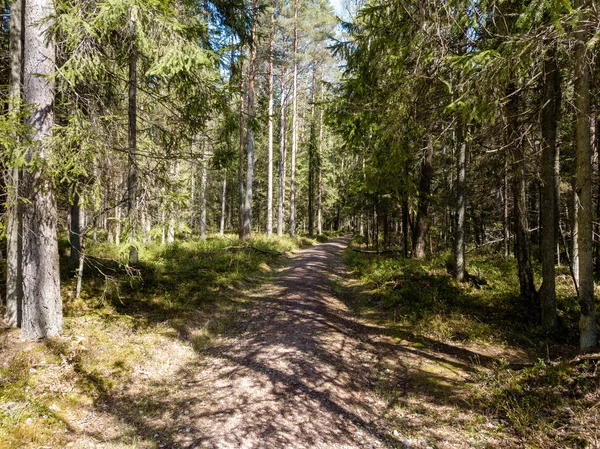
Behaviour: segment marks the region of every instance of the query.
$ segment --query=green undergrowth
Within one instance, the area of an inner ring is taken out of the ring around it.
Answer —
[[[535,312],[529,309],[519,298],[519,284],[516,268],[516,261],[492,254],[469,253],[467,282],[461,283],[455,282],[450,274],[449,254],[445,254],[428,261],[405,259],[394,253],[390,255],[376,255],[357,252],[350,249],[346,253],[346,261],[355,276],[359,278],[367,295],[363,297],[362,307],[372,311],[377,311],[380,316],[419,334],[439,340],[466,343],[486,343],[504,346],[516,346],[546,356],[548,345],[562,345],[575,343],[578,317],[576,294],[566,268],[558,268],[557,287],[557,299],[559,307],[559,330],[553,335],[546,335],[536,323]]]
[[[495,365],[488,371],[478,372],[470,402],[472,407],[494,417],[517,437],[524,448],[586,448],[597,447],[597,423],[599,416],[598,406],[600,397],[600,380],[597,375],[597,366],[591,362],[571,363],[565,360],[545,361],[541,359],[533,365],[517,370],[512,369],[502,364]]]
[[[535,314],[520,301],[516,261],[491,253],[468,253],[468,280],[462,284],[454,281],[451,275],[450,254],[443,254],[425,262],[405,259],[398,254],[372,254],[352,250],[363,247],[356,243],[345,254],[346,261],[357,282],[348,303],[358,315],[384,325],[390,335],[421,351],[431,350],[460,360],[470,365],[468,408],[479,414],[489,427],[510,435],[520,447],[533,448],[565,447],[572,448],[595,447],[600,394],[595,362],[576,363],[572,360],[576,353],[578,309],[576,294],[567,268],[559,266],[557,276],[557,297],[560,328],[553,334],[546,334],[536,322]],[[535,266],[537,280],[541,278],[539,266]]]
[[[146,392],[144,396],[131,397],[126,391],[143,376],[157,379],[169,375],[170,366],[184,365],[221,338],[236,335],[242,330],[242,317],[251,301],[244,292],[258,288],[285,263],[287,254],[305,243],[302,238],[269,238],[258,235],[249,242],[241,242],[232,236],[210,238],[205,241],[192,239],[168,245],[150,244],[140,249],[140,263],[131,267],[126,264],[126,250],[107,243],[90,244],[84,274],[82,295],[75,300],[76,280],[66,252],[67,244],[62,243],[61,274],[65,316],[64,330],[61,337],[37,343],[20,343],[17,331],[0,333],[0,449],[16,448],[63,447],[70,442],[78,447],[91,447],[94,441],[103,441],[102,430],[87,426],[85,416],[98,414],[98,426],[118,428],[120,447],[158,448],[160,443],[147,428],[146,416],[152,416],[157,407],[149,398],[161,394],[159,390]]]

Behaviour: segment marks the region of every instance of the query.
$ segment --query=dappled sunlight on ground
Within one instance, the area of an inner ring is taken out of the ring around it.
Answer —
[[[145,315],[130,321],[105,320],[106,334],[86,333],[86,319],[91,330],[103,326],[104,316],[86,316],[72,319],[69,334],[64,339],[50,340],[43,347],[54,359],[32,375],[57,397],[51,418],[64,422],[66,447],[114,449],[135,448],[377,448],[381,447],[418,448],[508,447],[514,443],[496,420],[480,415],[468,400],[472,376],[493,362],[493,358],[470,350],[412,334],[402,329],[361,321],[339,297],[352,294],[340,255],[349,241],[343,238],[296,252],[289,266],[281,270],[274,282],[245,293],[252,305],[236,318],[236,331],[217,335],[211,318],[189,312],[187,316],[165,317]],[[85,356],[90,347],[97,351],[92,365]]]

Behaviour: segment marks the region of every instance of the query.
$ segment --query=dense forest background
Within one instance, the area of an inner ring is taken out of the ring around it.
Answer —
[[[364,235],[366,246],[400,248],[404,257],[422,258],[452,250],[454,275],[459,282],[468,278],[465,248],[490,246],[508,258],[513,251],[518,268],[521,298],[534,318],[550,331],[557,327],[555,264],[568,264],[579,296],[581,350],[595,347],[594,274],[600,266],[600,249],[596,222],[600,211],[597,131],[595,50],[597,23],[594,3],[537,2],[359,3],[347,7],[356,17],[351,24],[337,20],[328,2],[60,2],[55,4],[40,1],[24,8],[22,2],[6,5],[3,26],[5,113],[2,120],[7,276],[7,308],[10,322],[20,324],[23,301],[24,334],[32,337],[56,333],[61,325],[57,234],[68,231],[73,262],[83,273],[86,239],[113,243],[136,264],[140,247],[154,240],[171,244],[178,237],[235,231],[242,240],[256,232],[319,235],[324,229],[352,231]],[[28,317],[40,301],[47,302],[57,324],[30,325]],[[540,261],[543,281],[538,290],[532,264]],[[32,273],[45,273],[43,281],[29,286]]]
[[[288,250],[341,235],[354,235],[345,260],[384,317],[439,339],[479,339],[524,349],[530,359],[594,362],[598,342],[595,293],[600,264],[600,71],[597,59],[600,28],[598,6],[594,0],[347,1],[343,18],[337,16],[328,0],[6,0],[0,20],[0,118],[3,290],[5,323],[27,341],[69,333],[84,314],[108,306],[168,316],[207,306],[224,292],[238,287]]]

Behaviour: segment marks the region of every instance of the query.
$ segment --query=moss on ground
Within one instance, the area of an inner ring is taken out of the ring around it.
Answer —
[[[62,289],[65,313],[65,327],[61,337],[32,344],[20,342],[17,331],[2,331],[0,338],[0,449],[51,447],[90,447],[99,441],[111,448],[110,441],[119,441],[119,447],[158,448],[162,443],[159,435],[168,433],[148,424],[161,409],[160,400],[162,388],[159,379],[174,375],[198,355],[197,351],[225,336],[238,333],[250,300],[243,292],[258,287],[276,273],[276,269],[285,263],[285,254],[313,241],[306,238],[295,239],[257,236],[250,242],[240,242],[232,236],[220,237],[214,236],[205,241],[195,239],[164,246],[152,244],[140,249],[141,263],[133,268],[125,264],[126,251],[119,247],[105,243],[90,246],[81,297],[74,299],[76,283],[63,243],[62,266]],[[133,394],[130,388],[143,378],[151,389]]]
[[[473,252],[468,255],[469,282],[455,282],[450,274],[450,257],[447,253],[426,262],[403,259],[397,254],[368,254],[348,249],[345,253],[346,261],[356,281],[352,286],[353,295],[346,295],[350,307],[362,318],[377,322],[389,334],[418,351],[441,352],[451,356],[468,355],[469,375],[462,384],[468,387],[467,407],[479,415],[482,423],[470,422],[477,433],[492,428],[514,439],[506,445],[533,448],[567,447],[572,448],[594,447],[598,444],[600,384],[595,361],[576,363],[578,309],[576,293],[566,267],[558,267],[557,292],[559,330],[549,335],[537,323],[535,314],[520,302],[516,262],[493,253]],[[541,279],[540,268],[536,266],[536,279]],[[361,248],[361,242],[356,240],[353,248]],[[473,447],[486,447],[483,441]],[[434,396],[436,385],[429,388]]]

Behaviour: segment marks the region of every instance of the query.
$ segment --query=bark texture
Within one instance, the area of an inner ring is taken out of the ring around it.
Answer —
[[[286,102],[284,90],[284,82],[285,72],[283,72],[281,78],[280,128],[279,169],[279,180],[278,203],[278,217],[277,232],[278,236],[282,236],[284,232],[284,215],[285,213],[284,208],[285,188],[286,166],[287,152],[285,134],[285,110]]]
[[[274,20],[275,6],[273,0],[271,5],[272,9],[270,20],[269,58],[268,67],[268,133],[268,177],[267,200],[267,235],[271,237],[273,230],[273,94],[274,90],[273,86],[274,30]]]
[[[26,340],[58,335],[62,327],[62,302],[60,292],[59,259],[57,236],[57,209],[54,190],[49,176],[45,170],[45,162],[49,156],[48,139],[52,137],[52,128],[54,124],[54,85],[50,75],[54,72],[55,58],[54,42],[46,35],[49,19],[54,13],[53,3],[48,0],[29,0],[25,12],[24,92],[24,102],[30,105],[31,114],[26,121],[32,130],[32,142],[27,157],[31,165],[24,171],[23,182],[24,194],[28,200],[23,208],[23,300],[22,335]]]
[[[541,120],[542,142],[541,171],[542,180],[541,229],[541,255],[543,280],[540,290],[541,322],[543,327],[547,329],[554,329],[557,323],[556,302],[555,277],[556,225],[556,189],[557,179],[555,168],[558,118],[560,114],[560,73],[556,61],[554,48],[549,51],[544,63],[545,80],[543,86],[543,103]]]
[[[528,224],[525,179],[525,157],[519,131],[519,122],[518,118],[519,108],[515,84],[510,82],[507,92],[508,103],[506,108],[508,127],[507,126],[510,162],[512,166],[512,184],[514,200],[514,219],[516,240],[515,245],[515,251],[517,259],[521,298],[532,307],[536,306],[536,293],[530,255],[529,230]]]
[[[222,196],[221,201],[221,208],[220,229],[219,233],[222,237],[225,232],[226,212],[226,208],[227,186],[227,176],[228,172],[226,171],[223,178]]]
[[[137,16],[136,6],[132,6],[130,14],[130,27],[131,49],[129,65],[128,100],[128,218],[130,222],[131,239],[135,242],[130,247],[129,258],[129,262],[133,264],[138,263],[139,259],[138,249],[135,241],[137,237],[136,232],[138,224],[138,178],[137,155],[137,48],[135,42],[136,38]]]
[[[454,278],[460,282],[464,281],[466,272],[465,253],[465,227],[467,186],[466,181],[466,145],[464,125],[460,119],[455,134],[455,142],[457,154],[457,171],[456,194],[456,206],[457,222],[454,245],[454,255],[455,263]]]
[[[589,35],[584,18],[577,31],[574,56],[575,68],[574,94],[576,114],[576,137],[577,159],[576,189],[578,214],[579,275],[580,335],[580,349],[587,352],[597,346],[597,330],[594,306],[593,251],[592,238],[592,222],[593,216],[592,205],[592,149],[590,139],[590,77],[589,54],[586,44]],[[589,7],[589,2],[585,0],[576,0],[575,7]]]
[[[293,50],[293,81],[292,104],[292,139],[291,162],[290,195],[290,234],[293,238],[296,234],[296,164],[298,141],[298,117],[297,94],[298,66],[297,54],[298,48],[298,0],[294,0],[294,27]]]
[[[252,228],[253,212],[252,208],[253,194],[254,168],[255,157],[254,150],[255,87],[256,59],[256,45],[258,25],[258,21],[257,17],[258,11],[258,2],[255,0],[253,4],[253,26],[252,39],[250,51],[250,62],[248,80],[248,102],[247,117],[248,121],[247,134],[247,154],[246,181],[244,203],[244,208],[242,234],[242,239],[247,239],[251,238]]]
[[[421,174],[419,184],[417,217],[413,243],[413,257],[417,259],[421,260],[426,258],[426,240],[430,224],[429,211],[429,207],[431,192],[431,183],[433,175],[433,142],[431,136],[425,148],[421,168]]]
[[[22,208],[19,197],[20,175],[20,170],[16,167],[5,170],[5,183],[7,187],[7,262],[6,285],[6,317],[9,325],[15,327],[21,327],[22,311]],[[9,108],[11,112],[18,113],[22,99],[23,71],[24,0],[15,0],[11,3],[10,20],[10,53]]]

